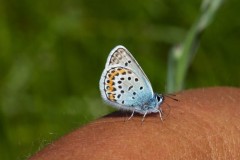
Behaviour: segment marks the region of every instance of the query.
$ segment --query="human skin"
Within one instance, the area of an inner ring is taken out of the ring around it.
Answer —
[[[180,101],[175,101],[165,97],[165,102],[162,106],[163,110],[169,113],[162,123],[158,114],[148,114],[142,124],[142,115],[135,114],[130,120],[126,120],[132,114],[118,111],[96,120],[72,132],[49,145],[45,148],[34,155],[29,159],[38,160],[79,159],[83,160],[88,159],[96,159],[100,160],[115,159],[135,159],[139,160],[144,159],[210,159],[240,159],[240,89],[228,87],[215,87],[211,88],[206,88],[189,90],[177,93],[175,97]],[[168,108],[167,103],[170,107],[170,113]]]

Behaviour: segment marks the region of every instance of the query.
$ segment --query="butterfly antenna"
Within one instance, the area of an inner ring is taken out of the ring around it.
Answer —
[[[176,101],[180,101],[178,99],[171,97],[173,96],[177,96],[174,94],[164,94],[163,96],[171,99]]]
[[[162,102],[164,103],[168,106],[169,110],[170,110],[166,116],[166,119],[170,114],[171,110],[171,106],[167,103],[164,101]]]

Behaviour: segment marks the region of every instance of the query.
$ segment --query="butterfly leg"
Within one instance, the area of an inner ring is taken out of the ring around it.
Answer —
[[[129,121],[133,116],[135,111],[133,110],[132,114],[131,115],[128,119]]]
[[[145,117],[146,116],[148,112],[145,112],[145,113],[142,119],[142,123],[144,121]]]
[[[158,110],[161,121],[163,121],[162,116],[163,112],[162,112],[161,108]]]

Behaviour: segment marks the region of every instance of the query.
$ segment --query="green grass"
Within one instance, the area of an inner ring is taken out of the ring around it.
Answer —
[[[168,66],[167,88],[168,93],[169,92],[175,92],[184,89],[185,80],[187,73],[189,67],[194,59],[198,49],[201,37],[204,31],[212,20],[214,16],[223,2],[223,0],[213,0],[211,1],[207,0],[203,0],[201,7],[201,13],[199,17],[196,21],[192,26],[186,35],[186,36],[182,43],[178,44],[172,49],[170,55],[169,53]]]

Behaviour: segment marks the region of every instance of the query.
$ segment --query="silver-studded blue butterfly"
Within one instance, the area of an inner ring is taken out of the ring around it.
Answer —
[[[114,48],[110,53],[107,60],[105,67],[100,79],[100,89],[102,97],[104,101],[113,106],[120,109],[132,111],[132,114],[129,119],[134,115],[134,112],[136,112],[144,115],[142,121],[145,117],[148,113],[159,113],[161,119],[162,121],[162,111],[160,107],[164,99],[163,95],[161,94],[154,93],[150,82],[145,74],[135,59],[129,51],[123,46],[119,45]]]

